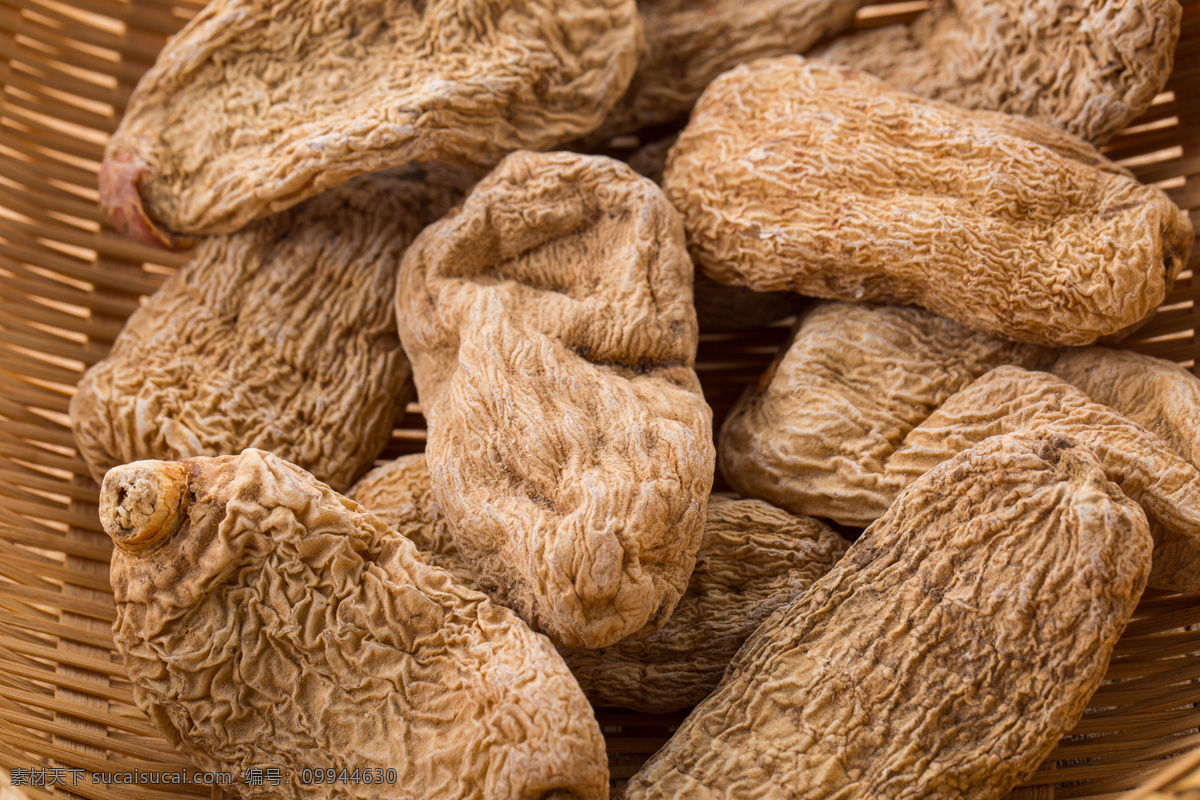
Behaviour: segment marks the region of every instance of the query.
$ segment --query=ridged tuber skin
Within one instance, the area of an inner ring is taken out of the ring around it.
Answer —
[[[672,738],[628,783],[625,799],[762,800],[905,798],[996,800],[1031,773],[1079,718],[1104,675],[1114,646],[1141,596],[1150,566],[1151,544],[1144,513],[1108,480],[1092,452],[1059,436],[997,436],[939,466],[909,487],[832,570],[789,605],[775,612],[739,651],[716,692],[695,709]]]
[[[347,491],[347,496],[364,507],[413,544],[427,563],[446,570],[462,585],[475,590],[482,591],[475,579],[474,574],[455,548],[450,527],[433,494],[427,459],[424,452],[401,457],[372,469]]]
[[[634,0],[364,0],[350,4],[327,0],[214,0],[163,48],[153,68],[141,79],[107,148],[100,176],[101,204],[119,231],[142,241],[167,246],[186,246],[188,236],[235,232],[256,219],[287,208],[358,175],[424,160],[488,169],[517,149],[546,149],[594,130],[629,86],[643,39]]]
[[[1054,356],[1048,349],[1010,344],[978,334],[956,336],[953,323],[916,309],[873,309],[823,304],[803,322],[791,347],[757,387],[746,392],[721,431],[721,470],[734,487],[747,496],[765,499],[792,512],[830,518],[845,525],[866,526],[881,517],[904,488],[944,461],[993,435],[1039,431],[1067,436],[1096,452],[1110,479],[1145,509],[1156,544],[1151,586],[1188,592],[1200,587],[1200,472],[1152,431],[1049,374],[1010,364],[1045,362]],[[972,381],[971,374],[999,361],[1000,365]]]
[[[758,384],[747,389],[722,426],[719,451],[721,472],[736,491],[793,511],[864,527],[879,517],[895,497],[895,488],[884,479],[886,464],[908,434],[951,396],[997,366],[1018,365],[1037,370],[1055,358],[1050,348],[1008,342],[917,308],[828,302],[818,304],[799,320],[791,340]]]
[[[912,23],[859,32],[838,40],[811,55],[869,72],[898,88],[967,108],[988,109],[1033,117],[1100,145],[1143,113],[1164,86],[1171,71],[1181,25],[1182,7],[1177,0],[937,0]]]
[[[1122,351],[1096,347],[1083,350],[1065,350],[1047,370],[1080,389],[1093,400],[1113,408],[1162,437],[1176,453],[1200,469],[1200,379],[1178,364],[1131,351]]]
[[[604,649],[558,648],[593,705],[613,705],[646,713],[668,713],[697,705],[714,690],[739,647],[773,611],[794,599],[835,565],[849,545],[829,527],[810,517],[795,516],[757,500],[730,500],[710,496],[703,539],[688,588],[666,625],[645,637],[627,639]]]
[[[699,329],[701,333],[718,332],[729,332],[768,325],[802,311],[811,301],[792,292],[758,292],[745,287],[722,284],[697,271],[694,277],[693,291]],[[661,186],[662,178],[669,152],[678,137],[670,136],[640,147],[627,159],[627,163],[639,174],[652,180]]]
[[[863,0],[643,0],[637,3],[644,27],[645,46],[629,89],[590,140],[599,140],[684,118],[710,81],[737,64],[758,58],[804,52],[818,42],[849,27]]]
[[[1162,438],[1107,406],[1093,402],[1079,390],[1046,373],[1011,367],[998,367],[946,401],[908,435],[886,465],[888,483],[903,488],[945,460],[987,438],[1002,433],[1036,431],[1067,436],[1095,452],[1109,479],[1145,509],[1155,540],[1154,561],[1149,584],[1156,588],[1189,592],[1200,590],[1200,471],[1172,450]]]
[[[690,251],[699,268],[715,280],[765,291],[789,290],[824,298],[917,305],[978,330],[1018,341],[1049,345],[1087,345],[1102,337],[1123,335],[1147,320],[1186,261],[1194,237],[1190,219],[1159,190],[1143,186],[1083,141],[1043,123],[993,112],[965,110],[897,90],[864,73],[795,56],[761,60],[734,69],[711,83],[671,153],[664,179],[665,192],[684,217]]]
[[[686,588],[700,540],[715,461],[710,414],[693,367],[698,337],[692,298],[692,275],[679,218],[657,186],[612,159],[564,153],[522,153],[512,154],[443,220],[427,228],[404,256],[396,298],[400,338],[413,359],[414,376],[428,424],[428,457],[434,495],[451,528],[456,546],[484,586],[557,644],[599,648],[663,625]]]
[[[603,649],[558,648],[592,705],[612,705],[647,713],[667,713],[696,705],[716,687],[727,665],[742,643],[772,611],[795,597],[836,564],[848,544],[823,523],[808,517],[797,517],[757,500],[731,500],[710,496],[702,542],[688,587],[665,626],[646,637],[626,639]],[[412,542],[427,562],[444,568],[468,587],[475,588],[470,570],[454,548],[448,527],[432,496],[427,465],[423,454],[403,457],[371,471],[348,494]]]
[[[70,404],[70,415],[76,443],[98,483],[112,466],[139,460],[237,454],[249,446],[269,450],[343,491],[370,467],[412,395],[411,368],[396,336],[393,300],[401,255],[421,229],[439,217],[461,198],[469,184],[461,171],[414,166],[358,179],[290,211],[259,222],[240,234],[208,239],[195,251],[194,258],[131,316],[108,356],[88,370]]]
[[[554,648],[510,612],[421,560],[413,546],[376,518],[303,471],[264,451],[248,450],[240,455],[178,462],[143,461],[114,468],[104,479],[100,519],[116,544],[110,572],[118,611],[113,638],[123,656],[136,701],[172,744],[190,757],[200,769],[241,774],[250,767],[281,766],[282,786],[237,784],[241,798],[367,800],[606,798],[608,772],[603,737],[585,698]],[[301,776],[308,769],[396,771],[396,783],[308,782]]]

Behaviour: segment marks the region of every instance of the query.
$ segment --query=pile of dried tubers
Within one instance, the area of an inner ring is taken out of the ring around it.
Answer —
[[[1178,0],[938,0],[911,24],[848,35],[858,0],[215,0],[167,45],[134,94],[100,169],[101,202],[117,229],[145,243],[195,248],[193,258],[132,316],[109,356],[86,373],[70,406],[76,443],[101,485],[100,520],[113,541],[114,636],[143,711],[203,770],[283,767],[284,786],[235,785],[242,797],[557,800],[609,797],[608,762],[592,703],[657,713],[696,707],[672,739],[625,787],[625,798],[999,798],[1028,776],[1082,713],[1145,586],[1200,591],[1200,380],[1177,365],[1109,347],[1151,317],[1193,251],[1190,217],[1096,148],[1147,108],[1166,81],[1181,23]],[[795,315],[791,341],[717,432],[694,367],[700,331],[751,327]],[[376,463],[414,389],[429,424],[426,453]],[[648,146],[620,160],[608,156],[631,132]],[[742,499],[711,494],[716,466]],[[866,529],[852,544],[825,521]],[[359,777],[314,784],[316,770]]]

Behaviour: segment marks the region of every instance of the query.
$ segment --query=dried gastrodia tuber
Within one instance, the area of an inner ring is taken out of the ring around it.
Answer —
[[[360,504],[415,545],[425,562],[449,571],[458,582],[469,588],[482,591],[476,582],[472,571],[455,549],[449,525],[433,496],[428,464],[424,452],[401,457],[371,470],[347,492],[347,496]]]
[[[760,292],[744,287],[721,284],[697,271],[694,277],[694,300],[700,332],[727,332],[766,325],[801,311],[811,300],[791,292]],[[670,148],[677,141],[674,135],[638,148],[626,161],[635,171],[660,185]]]
[[[462,197],[463,175],[444,169],[410,167],[359,179],[288,212],[260,221],[242,233],[206,240],[189,263],[132,315],[108,357],[87,371],[69,408],[77,444],[98,482],[111,466],[147,458],[173,459],[238,453],[249,446],[269,450],[308,470],[337,489],[345,489],[371,465],[411,395],[411,368],[395,333],[393,298],[401,256],[418,232]]]
[[[710,415],[693,368],[697,342],[691,275],[679,218],[656,185],[614,160],[563,153],[517,153],[509,157],[452,212],[420,235],[404,257],[397,294],[398,324],[429,426],[427,453],[435,498],[450,524],[456,546],[486,588],[561,645],[601,647],[662,625],[685,590],[700,541],[715,459]]]
[[[757,58],[803,52],[819,41],[848,27],[863,0],[638,0],[638,9],[644,24],[645,46],[630,87],[592,139],[600,139],[674,121],[686,114],[711,80],[735,65]]]
[[[823,302],[802,317],[789,344],[757,386],[748,388],[725,422],[721,433],[719,453],[722,474],[737,491],[790,510],[864,527],[877,519],[894,499],[895,487],[885,481],[885,465],[906,435],[952,395],[995,367],[1013,364],[1038,369],[1054,357],[1049,348],[1007,342],[917,308]]]
[[[1051,375],[1014,366],[999,366],[969,383],[970,373],[1004,358],[1016,363],[1045,360],[1045,349],[1008,344],[978,334],[956,338],[952,323],[915,309],[857,309],[831,304],[819,308],[800,328],[795,342],[761,386],[746,393],[724,427],[721,438],[721,469],[731,483],[747,496],[762,497],[795,513],[829,517],[847,525],[867,525],[880,517],[906,486],[943,461],[995,434],[1041,431],[1067,436],[1096,452],[1109,478],[1146,509],[1157,544],[1151,586],[1170,589],[1200,589],[1200,473],[1156,434]]]
[[[1097,348],[1065,351],[1047,370],[1080,389],[1093,400],[1113,408],[1162,437],[1174,451],[1194,465],[1200,468],[1200,379],[1178,364],[1130,351]]]
[[[1144,112],[1170,76],[1183,13],[1179,0],[938,0],[913,23],[865,31],[835,41],[813,55],[872,73],[898,88],[965,107],[1027,115],[1057,126],[1099,145]]]
[[[795,601],[774,613],[738,652],[718,690],[694,710],[671,740],[630,781],[625,800],[671,797],[695,800],[911,798],[989,800],[1002,797],[1038,765],[1079,717],[1104,674],[1114,645],[1141,595],[1149,568],[1151,545],[1143,512],[1107,480],[1094,454],[1060,437],[995,437],[943,464],[908,488],[835,567]]]
[[[940,463],[983,440],[999,433],[1037,431],[1067,436],[1095,452],[1109,479],[1144,508],[1155,538],[1154,562],[1149,584],[1158,588],[1185,591],[1200,590],[1200,471],[1172,450],[1162,438],[1107,406],[1093,402],[1079,390],[1044,372],[1031,372],[1018,367],[998,367],[950,398],[905,437],[903,444],[886,462],[886,483],[903,488]]]
[[[700,702],[715,689],[735,652],[773,611],[791,601],[832,568],[845,551],[848,544],[823,523],[808,517],[797,517],[757,500],[726,500],[712,496],[708,502],[706,526],[696,564],[687,589],[667,624],[647,636],[627,639],[604,649],[559,648],[566,662],[593,704],[615,705],[648,713],[663,713],[688,708]]]
[[[115,468],[107,474],[101,494],[101,521],[115,543],[111,574],[117,609],[113,638],[124,657],[136,701],[166,736],[202,769],[242,772],[251,767],[281,766],[283,786],[238,784],[244,798],[548,800],[552,798],[606,798],[608,773],[603,738],[586,699],[549,641],[531,632],[513,613],[422,562],[412,545],[374,517],[291,464],[263,451],[248,450],[241,455],[176,462],[143,461]],[[302,774],[323,769],[354,771],[395,770],[396,783],[310,782]]]
[[[837,299],[919,305],[970,327],[1019,341],[1080,346],[1137,327],[1154,311],[1191,251],[1192,223],[1161,191],[1143,186],[1084,142],[1043,123],[993,112],[964,110],[896,90],[864,73],[795,56],[743,64],[712,83],[672,152],[664,178],[665,191],[683,215],[691,253],[705,273],[722,282]]]
[[[734,653],[763,620],[779,606],[791,600],[832,567],[845,551],[846,543],[827,526],[810,518],[796,517],[756,500],[733,501],[711,496],[707,506],[705,530],[692,577],[670,620],[656,632],[599,649],[559,648],[592,704],[614,705],[650,713],[664,713],[696,705],[715,688]],[[433,500],[425,457],[421,454],[400,458],[367,474],[349,494],[415,544],[427,562],[448,570],[466,585],[475,586],[469,569],[455,550],[445,521]]]
[[[142,241],[172,245],[185,244],[180,235],[230,233],[267,214],[280,211],[358,175],[416,161],[439,161],[490,169],[509,151],[552,147],[595,129],[630,84],[642,41],[635,0],[359,0],[350,4],[329,0],[214,0],[163,48],[154,67],[142,78],[106,151],[100,177],[101,203],[118,229]]]

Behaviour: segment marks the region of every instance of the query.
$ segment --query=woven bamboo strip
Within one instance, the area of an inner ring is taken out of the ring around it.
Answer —
[[[92,279],[100,285],[119,281],[111,276],[103,276],[78,267],[69,261],[72,256],[44,251],[37,254],[24,255],[28,252],[24,247],[13,246],[11,237],[9,243],[0,243],[0,270],[12,273],[6,276],[0,271],[0,283],[14,291],[25,295],[93,310],[102,310],[109,314],[129,314],[137,307],[137,303],[128,299],[114,300],[94,296],[93,292],[81,290],[76,283]],[[60,271],[57,279],[45,276],[44,272],[52,269],[54,264],[66,266],[66,270]],[[157,285],[158,281],[145,281],[151,285]],[[67,271],[76,274],[68,276]],[[120,282],[128,283],[129,278]]]
[[[86,472],[82,461],[77,457],[69,458],[52,454],[42,449],[38,449],[28,446],[22,449],[13,446],[7,438],[7,432],[0,429],[0,454],[23,462],[48,468],[69,471],[74,474],[82,474]],[[96,526],[100,526],[97,519]]]
[[[0,330],[3,341],[10,345],[0,363],[8,370],[21,372],[26,378],[69,386],[78,379],[78,371],[70,368],[64,368],[58,358],[78,363],[87,357],[84,343],[61,339],[47,331],[40,337],[30,331],[38,331],[37,327],[15,320],[7,320],[10,327]],[[31,345],[40,339],[46,340],[40,352]]]
[[[41,93],[29,93],[17,90],[17,87],[6,87],[7,95],[7,104],[10,110],[14,108],[24,109],[29,114],[26,118],[35,119],[53,120],[55,125],[67,125],[77,128],[97,131],[108,135],[116,125],[112,120],[79,110],[58,101],[52,97],[47,98]],[[94,121],[103,122],[103,126],[94,128],[88,123]]]
[[[103,80],[106,76],[93,72],[85,72],[77,69],[69,70],[51,62],[42,54],[27,54],[14,47],[10,48],[0,40],[0,57],[7,60],[11,69],[39,82],[44,87],[117,107],[126,107],[129,98],[120,94],[111,81]]]
[[[0,652],[0,667],[6,675],[22,677],[35,682],[49,686],[72,689],[81,693],[90,693],[96,697],[133,706],[134,702],[131,688],[119,686],[100,686],[66,675],[57,674],[44,668],[35,668],[20,663],[6,654]]]
[[[111,592],[110,582],[107,575],[100,575],[80,572],[63,566],[51,566],[39,565],[25,557],[18,557],[9,555],[4,565],[0,568],[10,580],[17,580],[16,574],[18,570],[24,570],[36,569],[41,577],[48,578],[61,584],[68,584],[103,592]]]
[[[68,385],[74,380],[78,380],[78,371],[63,368],[18,351],[10,347],[0,362],[5,369],[21,372],[25,377],[53,383]],[[82,351],[82,345],[58,343],[48,337],[44,352],[50,355],[73,359],[87,357]],[[10,330],[0,329],[0,343],[6,343],[16,347],[29,348],[36,338]]]
[[[80,487],[64,483],[61,479],[55,479],[27,469],[8,467],[0,460],[0,481],[11,485],[20,486],[26,489],[38,490],[66,495],[71,499],[94,503],[97,493],[89,487]]]
[[[63,213],[52,206],[61,207],[68,204],[42,194],[50,203],[22,204],[23,195],[28,196],[32,193],[27,190],[19,192],[0,183],[0,201],[5,207],[22,209],[21,216],[28,219],[45,224],[56,225],[64,222],[78,226],[78,222],[64,219]],[[12,180],[12,175],[0,176]],[[86,223],[87,218],[83,216],[82,220]],[[9,161],[10,165],[18,162]],[[94,231],[97,226],[90,226]],[[7,170],[11,173],[15,170]]]
[[[11,4],[21,8],[21,21],[25,24],[20,32],[36,40],[40,32],[44,37],[48,31],[61,42],[68,42],[67,50],[82,44],[147,64],[152,63],[163,41],[155,42],[151,36],[127,36],[100,29],[79,21],[52,9],[22,0],[10,0]]]
[[[6,115],[0,126],[0,131],[3,135],[2,141],[5,146],[41,161],[48,158],[57,163],[66,163],[61,156],[65,156],[90,162],[99,162],[103,154],[103,143],[72,137],[55,128],[49,127],[39,120],[23,115],[9,113],[6,109]],[[76,186],[76,190],[85,190],[84,186]]]
[[[65,435],[69,436],[68,429],[56,420],[49,419],[30,408],[12,403],[5,397],[0,397],[0,415],[8,417],[5,427],[9,435],[24,441],[39,441],[49,444],[60,443],[55,441]],[[30,427],[36,429],[34,433],[30,433]],[[24,420],[28,425],[22,424],[19,420]],[[70,447],[69,443],[61,445]]]
[[[46,327],[86,337],[79,345],[77,352],[72,358],[90,364],[99,358],[94,341],[95,337],[103,338],[113,336],[112,325],[102,323],[88,317],[83,317],[62,310],[61,306],[55,307],[44,305],[39,298],[31,298],[27,295],[21,295],[19,300],[4,299],[18,295],[7,291],[6,283],[0,280],[0,319],[22,319],[30,321],[28,326],[47,334]]]
[[[98,225],[103,221],[103,215],[94,201],[81,198],[74,194],[53,186],[49,187],[50,191],[32,189],[27,187],[35,185],[46,187],[44,182],[38,184],[31,171],[26,171],[18,161],[10,161],[5,171],[8,178],[26,183],[26,187],[20,191],[4,188],[4,199],[36,206],[44,212],[54,212]],[[24,216],[33,216],[28,212],[33,209],[27,207]],[[16,204],[8,206],[13,208],[22,207]]]
[[[23,629],[47,636],[67,639],[83,644],[87,644],[97,647],[106,648],[111,652],[112,644],[111,631],[108,635],[89,632],[53,621],[28,619],[18,615],[12,618],[5,619],[1,626],[14,630]]]
[[[135,8],[128,4],[106,0],[88,0],[88,11],[94,16],[101,16],[108,19],[125,23],[132,23],[137,29],[168,36],[179,30],[180,22],[171,12],[170,7],[164,8],[148,7],[144,4],[140,4]],[[18,6],[36,9],[45,8],[46,4],[31,0],[19,0]],[[63,12],[59,12],[65,18],[78,20],[78,17],[72,17]]]
[[[68,540],[58,532],[37,530],[24,527],[19,529],[3,523],[0,527],[0,535],[10,542],[28,547],[42,547],[69,555],[74,555],[99,560],[107,557],[104,545]],[[6,598],[0,596],[0,607],[4,606]]]
[[[148,260],[157,261],[162,255],[161,251],[131,240],[125,239],[110,231],[95,233],[79,231],[65,226],[52,228],[41,224],[13,220],[8,223],[12,230],[22,232],[34,238],[51,239],[62,243],[90,249],[103,256],[125,259],[139,262]]]
[[[164,753],[162,748],[120,738],[112,738],[90,734],[80,728],[31,715],[14,712],[9,712],[7,721],[11,724],[22,724],[31,729],[61,737],[72,739],[79,744],[87,745],[99,751],[117,753],[128,758],[138,760],[140,764],[156,771],[164,769],[179,769],[190,767],[190,763],[185,757],[172,753]],[[61,716],[70,716],[71,712],[67,711]],[[108,769],[114,769],[111,764]]]
[[[8,90],[18,90],[20,96],[28,97],[42,107],[54,109],[53,116],[63,121],[95,130],[108,132],[115,127],[115,115],[111,105],[98,102],[89,102],[70,93],[59,91],[44,81],[15,70],[10,72],[8,79]]]

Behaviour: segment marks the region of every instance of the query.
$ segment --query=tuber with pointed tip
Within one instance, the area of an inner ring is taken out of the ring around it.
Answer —
[[[378,519],[299,468],[265,452],[251,448],[239,455],[177,462],[143,461],[109,471],[101,498],[101,519],[116,542],[110,571],[118,615],[112,633],[133,687],[134,699],[168,740],[201,769],[242,774],[249,768],[281,767],[281,786],[239,784],[239,796],[249,800],[538,800],[548,797],[606,800],[608,771],[603,739],[588,702],[550,642],[529,630],[515,615],[421,560],[413,546]],[[313,782],[304,778],[306,770],[369,773],[375,782]],[[128,547],[129,542],[158,542],[156,547]]]

